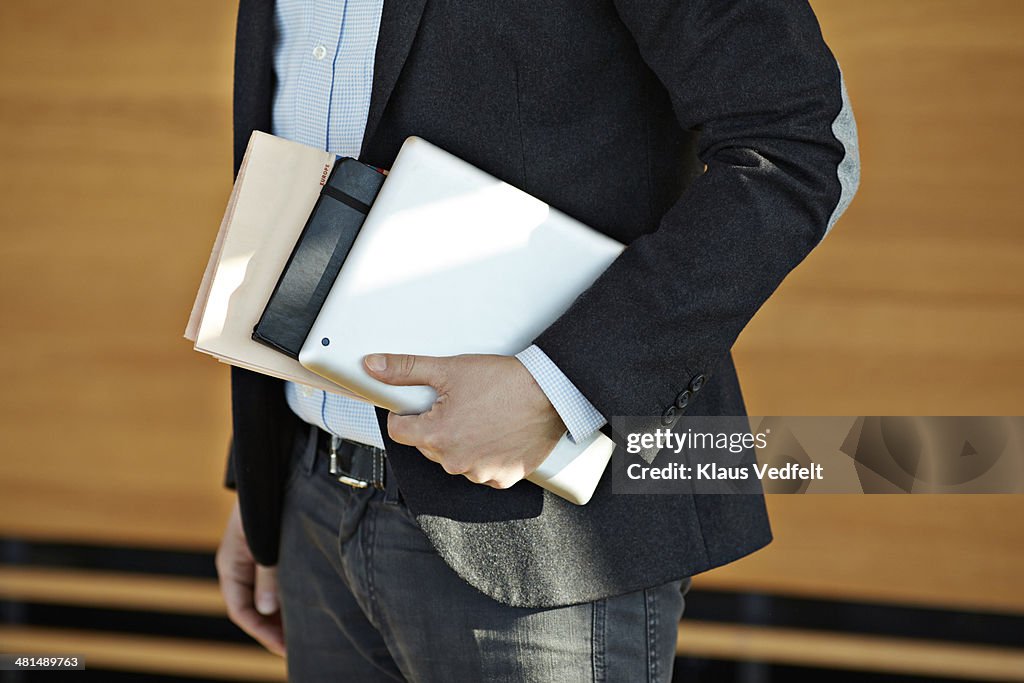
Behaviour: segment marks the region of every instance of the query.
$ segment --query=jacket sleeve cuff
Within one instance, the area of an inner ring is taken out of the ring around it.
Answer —
[[[535,344],[515,356],[531,374],[564,423],[572,440],[578,443],[588,438],[596,431],[606,424],[607,420],[576,387],[544,352]]]

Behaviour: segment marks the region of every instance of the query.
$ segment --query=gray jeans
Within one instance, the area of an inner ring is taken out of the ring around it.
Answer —
[[[404,504],[392,490],[352,489],[329,475],[327,458],[317,456],[316,449],[297,446],[285,494],[279,577],[290,680],[302,683],[315,681],[518,682],[670,681],[678,626],[683,609],[683,592],[689,581],[676,581],[633,593],[572,606],[543,609],[514,608],[495,601],[461,580],[439,557]]]

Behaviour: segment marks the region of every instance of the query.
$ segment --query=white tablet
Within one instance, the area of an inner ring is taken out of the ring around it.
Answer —
[[[393,387],[371,378],[363,368],[363,356],[376,352],[442,356],[475,353],[512,355],[524,349],[584,291],[620,253],[624,246],[524,192],[497,179],[418,137],[407,138],[363,225],[299,355],[301,365],[391,411],[405,415],[427,411],[437,396],[431,387]],[[584,444],[574,444],[566,436],[532,480],[577,503],[588,501],[612,451],[612,442],[600,433]]]

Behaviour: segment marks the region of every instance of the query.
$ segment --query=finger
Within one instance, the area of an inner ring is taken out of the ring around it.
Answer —
[[[269,617],[260,615],[254,608],[250,607],[230,616],[232,621],[272,653],[284,656],[286,651],[285,640],[282,621],[279,612]]]
[[[398,386],[421,385],[428,385],[437,389],[443,383],[445,370],[445,359],[431,356],[420,356],[405,354],[369,354],[364,359],[364,365],[368,373],[375,378],[388,384]]]
[[[431,448],[436,445],[431,437],[433,433],[433,427],[429,418],[425,415],[412,415],[404,416],[389,412],[388,421],[388,433],[392,440],[398,443],[416,447]]]
[[[229,613],[242,610],[253,604],[254,564],[238,545],[224,543],[219,550],[216,563],[220,588]]]
[[[489,479],[482,484],[495,489],[502,490],[507,489],[514,485],[519,480],[503,479]]]
[[[229,619],[270,651],[283,656],[285,651],[285,643],[283,629],[279,613],[269,616],[263,616],[256,610],[254,602],[254,587],[252,583],[237,580],[224,576],[221,580],[221,590],[224,597]]]
[[[219,581],[221,590],[229,616],[232,616],[237,613],[241,613],[252,606],[252,584],[237,577],[221,574]]]
[[[267,616],[274,614],[279,610],[279,603],[276,573],[276,568],[256,565],[254,597],[256,609],[261,614]]]
[[[239,507],[236,500],[215,558],[219,584],[230,619],[267,649],[282,656],[285,652],[285,641],[281,616],[279,610],[271,616],[261,616],[255,606],[255,593],[258,583],[265,588],[272,583],[268,580],[273,576],[276,595],[276,576],[267,573],[267,569],[256,564],[248,547],[242,526]],[[256,578],[262,568],[263,576]]]
[[[473,469],[470,469],[460,474],[474,484],[483,485],[490,485],[491,477],[490,473],[485,473],[479,472]]]

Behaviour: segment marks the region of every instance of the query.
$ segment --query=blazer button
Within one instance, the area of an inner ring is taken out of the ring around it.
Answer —
[[[704,385],[706,380],[705,376],[703,374],[699,374],[692,379],[689,386],[691,392],[695,393],[699,392]]]
[[[677,411],[675,406],[672,405],[665,409],[662,416],[661,421],[663,425],[668,426],[672,424],[675,420]]]
[[[684,410],[687,406],[691,397],[691,392],[688,390],[683,390],[677,395],[675,403],[675,407],[680,410]]]

